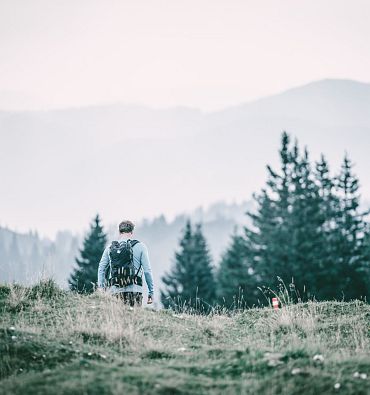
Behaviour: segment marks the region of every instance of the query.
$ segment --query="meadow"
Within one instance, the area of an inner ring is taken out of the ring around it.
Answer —
[[[370,306],[363,302],[313,302],[283,305],[277,312],[268,307],[232,312],[220,311],[208,315],[123,306],[121,301],[104,294],[83,295],[59,289],[53,282],[49,281],[27,288],[14,285],[0,287],[0,394],[237,394],[370,394]]]

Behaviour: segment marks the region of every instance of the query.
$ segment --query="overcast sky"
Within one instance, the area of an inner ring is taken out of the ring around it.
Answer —
[[[70,107],[121,102],[147,105],[151,107],[189,106],[211,111],[257,99],[317,80],[332,78],[370,82],[370,0],[85,0],[0,0],[0,110],[28,110]],[[29,148],[27,137],[46,131],[32,130],[32,121],[18,113],[15,117],[26,124],[21,134],[5,126],[0,132],[0,149],[3,148],[1,186],[7,186],[7,193],[0,193],[2,201],[0,224],[23,231],[31,227],[49,234],[72,223],[70,216],[77,217],[73,229],[81,229],[98,209],[110,222],[113,217],[107,211],[115,212],[110,196],[89,198],[89,208],[79,197],[87,186],[86,180],[76,187],[65,190],[65,201],[82,202],[77,210],[46,212],[49,180],[61,171],[69,184],[70,178],[62,166],[72,165],[57,153],[58,143],[48,146],[44,138],[39,141],[32,136],[33,150]],[[238,180],[238,187],[246,186],[243,195],[219,184],[217,176],[213,185],[222,188],[221,192],[205,185],[202,191],[196,188],[190,201],[186,196],[190,189],[185,184],[175,191],[183,200],[167,194],[167,200],[161,197],[161,188],[171,177],[157,187],[154,160],[167,169],[173,165],[165,155],[134,163],[147,175],[142,181],[159,189],[157,205],[150,196],[134,195],[132,211],[139,219],[145,206],[146,215],[175,213],[193,209],[198,204],[208,204],[221,199],[245,200],[264,182],[264,164],[272,160],[267,153],[277,149],[278,140],[265,135],[260,154],[259,173],[253,171],[254,161],[250,166],[250,179]],[[358,136],[341,142],[336,138],[323,148],[319,139],[311,138],[319,145],[316,149],[342,156],[345,149],[357,153],[353,158],[362,176],[367,170],[367,147]],[[38,191],[35,186],[26,205],[19,180],[20,174],[29,181],[42,186]],[[91,191],[105,193],[105,179],[97,180],[91,175]],[[73,171],[89,170],[86,159],[90,153],[86,148]],[[68,135],[75,146],[64,150],[82,151],[75,137]],[[50,225],[48,221],[58,214],[63,218]],[[158,142],[158,131],[153,129],[153,141]],[[43,163],[45,150],[52,159]],[[98,137],[108,140],[105,129]],[[29,221],[27,210],[38,220]],[[115,170],[105,164],[107,173]],[[249,150],[254,154],[253,140]],[[243,152],[235,161],[247,155]],[[170,118],[168,128],[175,120]],[[360,140],[361,150],[356,150]]]
[[[366,0],[239,0],[146,0],[0,0],[0,109],[27,109],[60,107],[112,102],[139,103],[156,107],[185,105],[211,110],[253,99],[322,78],[348,78],[370,83],[370,1]]]

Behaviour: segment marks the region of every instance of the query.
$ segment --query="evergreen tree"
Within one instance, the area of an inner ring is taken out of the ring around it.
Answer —
[[[292,181],[294,170],[294,160],[298,157],[297,145],[292,152],[290,148],[290,139],[286,132],[282,134],[282,146],[279,153],[281,162],[281,173],[279,174],[268,166],[268,178],[266,186],[259,195],[254,195],[257,207],[256,212],[248,213],[248,215],[252,221],[252,226],[245,228],[245,241],[246,249],[245,253],[248,260],[248,265],[255,274],[256,286],[276,288],[276,282],[278,276],[285,280],[290,282],[292,275],[292,267],[295,263],[292,257],[292,235],[291,231],[293,203],[292,196]]]
[[[321,236],[321,242],[319,246],[319,252],[316,257],[317,269],[312,273],[315,275],[317,288],[315,294],[318,299],[329,299],[335,296],[333,291],[337,287],[338,283],[338,254],[335,243],[336,223],[336,219],[340,212],[339,198],[336,193],[335,185],[335,181],[330,175],[329,165],[323,154],[320,161],[316,163],[316,171],[315,176],[320,198],[319,213],[321,220],[321,226],[320,230]]]
[[[365,215],[359,208],[358,179],[353,175],[350,161],[346,157],[340,175],[336,180],[330,177],[328,164],[323,156],[316,166],[315,171],[312,170],[307,150],[301,155],[297,142],[291,148],[288,134],[284,133],[282,137],[282,147],[280,151],[281,168],[279,173],[268,167],[268,181],[265,189],[255,197],[257,204],[257,212],[248,214],[252,220],[252,226],[245,228],[245,252],[250,270],[255,274],[254,278],[260,287],[264,286],[276,289],[276,280],[279,276],[293,291],[306,292],[308,296],[324,299],[345,297],[346,299],[362,297],[368,295],[369,251],[364,237],[368,234],[368,226],[365,221]]]
[[[291,248],[289,269],[293,278],[294,286],[301,292],[305,290],[307,297],[317,295],[318,289],[317,277],[320,271],[320,257],[322,256],[325,240],[321,231],[324,220],[320,211],[321,203],[321,199],[318,186],[315,179],[315,175],[311,168],[307,148],[304,152],[303,156],[300,155],[297,143],[295,144],[292,160],[293,166],[291,196],[292,206],[288,226],[291,237],[290,250]]]
[[[336,279],[336,286],[335,290],[337,298],[343,298],[347,300],[362,297],[369,295],[368,281],[369,273],[369,259],[366,238],[368,231],[368,225],[365,221],[365,216],[368,215],[360,210],[359,180],[353,173],[351,161],[345,156],[340,173],[336,180],[336,186],[339,199],[339,203],[336,218],[336,225],[334,233],[334,244],[337,255],[336,257],[339,268]]]
[[[165,288],[161,293],[161,301],[165,307],[169,307],[182,308],[188,306],[202,311],[208,310],[210,305],[214,302],[216,288],[209,250],[200,225],[197,225],[195,230],[192,229],[191,221],[187,221],[180,244],[180,249],[175,254],[175,262],[169,273],[166,273],[162,278]]]
[[[89,232],[84,240],[83,247],[80,251],[80,258],[76,258],[77,268],[75,268],[73,273],[70,278],[69,282],[71,289],[81,292],[86,292],[88,293],[93,292],[97,279],[97,273],[99,262],[107,242],[107,237],[100,222],[101,222],[99,215],[97,215],[93,221]]]
[[[257,283],[253,269],[249,266],[249,262],[246,256],[245,251],[246,247],[244,238],[240,235],[234,234],[229,247],[223,255],[217,273],[217,291],[219,303],[229,309],[242,308],[258,303]]]

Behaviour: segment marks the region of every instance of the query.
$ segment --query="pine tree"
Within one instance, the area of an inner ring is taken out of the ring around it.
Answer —
[[[255,278],[260,287],[264,286],[276,289],[278,277],[291,286],[292,291],[306,292],[306,296],[322,299],[341,298],[351,299],[368,295],[369,289],[369,249],[366,243],[369,227],[365,220],[365,215],[359,208],[358,180],[352,173],[352,166],[347,157],[344,161],[340,176],[335,179],[330,178],[329,167],[323,156],[313,172],[307,149],[301,156],[297,142],[291,148],[288,134],[284,133],[282,139],[282,147],[280,151],[281,168],[279,173],[268,167],[269,175],[266,187],[259,195],[255,196],[257,204],[257,212],[248,214],[252,220],[252,226],[245,228],[245,253],[250,269],[255,274]]]
[[[161,293],[161,299],[164,306],[167,307],[182,308],[188,306],[202,311],[208,310],[210,305],[214,302],[215,296],[215,285],[214,276],[211,264],[211,260],[207,244],[202,232],[200,225],[196,226],[195,232],[192,228],[191,222],[187,221],[180,244],[179,251],[175,253],[175,261],[169,273],[166,273],[162,278],[165,288]]]
[[[329,165],[323,154],[320,161],[316,163],[316,168],[315,177],[318,188],[320,199],[319,211],[318,213],[321,219],[321,225],[320,230],[321,238],[321,242],[319,246],[319,253],[316,258],[317,267],[314,273],[316,281],[316,288],[315,297],[320,300],[333,298],[334,294],[333,291],[337,287],[338,281],[338,253],[335,246],[336,218],[340,212],[339,199],[336,193],[335,186],[335,180],[331,177],[330,172]]]
[[[279,153],[281,162],[281,173],[279,174],[273,170],[270,166],[267,167],[268,173],[268,178],[266,186],[259,195],[254,195],[257,208],[256,212],[248,213],[248,215],[252,221],[252,226],[245,228],[245,242],[246,248],[245,253],[251,270],[255,273],[256,285],[260,287],[276,288],[277,278],[278,276],[288,282],[292,277],[292,266],[294,262],[292,258],[292,247],[291,220],[293,205],[291,187],[294,168],[294,158],[298,155],[296,146],[292,153],[290,146],[290,140],[287,133],[283,133],[282,138],[282,145]]]
[[[365,221],[366,214],[360,210],[359,180],[353,173],[352,168],[352,163],[346,155],[343,162],[340,174],[336,179],[336,187],[339,199],[339,203],[336,218],[336,227],[334,233],[334,244],[338,269],[334,279],[336,283],[335,294],[336,298],[343,298],[347,300],[355,298],[362,298],[369,295],[368,280],[369,274],[369,259],[366,241],[366,236],[368,232],[368,225]]]
[[[194,245],[194,255],[195,269],[194,275],[196,286],[196,293],[200,303],[205,306],[208,304],[210,306],[214,304],[216,297],[216,286],[213,266],[212,265],[212,260],[207,242],[203,234],[201,224],[197,224],[193,235]]]
[[[315,175],[312,170],[307,149],[304,152],[303,157],[299,153],[298,145],[294,146],[293,167],[291,197],[292,205],[289,225],[291,240],[290,268],[293,279],[294,285],[300,293],[305,290],[306,296],[310,297],[316,295],[319,290],[317,286],[317,277],[320,270],[320,259],[325,241],[321,231],[324,219],[321,214],[320,209],[322,200],[320,196],[319,188],[316,182]]]
[[[97,273],[99,262],[107,242],[107,237],[100,223],[101,221],[98,214],[94,219],[89,232],[84,240],[83,247],[80,251],[80,258],[76,258],[77,268],[75,268],[73,273],[70,278],[69,282],[71,289],[75,290],[79,292],[84,292],[88,293],[93,292],[97,279]]]
[[[246,256],[245,251],[246,247],[244,238],[237,234],[233,234],[230,245],[223,255],[217,273],[217,291],[219,303],[229,309],[239,309],[258,303],[258,294],[257,283],[253,269],[249,266],[249,262]]]

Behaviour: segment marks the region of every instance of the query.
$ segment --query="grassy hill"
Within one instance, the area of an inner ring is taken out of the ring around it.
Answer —
[[[344,303],[330,302],[289,305],[276,312],[268,308],[250,310],[238,313],[201,316],[164,311],[156,311],[144,308],[132,309],[125,307],[117,300],[105,295],[84,296],[62,291],[49,282],[29,288],[0,286],[0,394],[281,394],[370,394],[370,339],[369,334],[370,306],[361,302]]]

